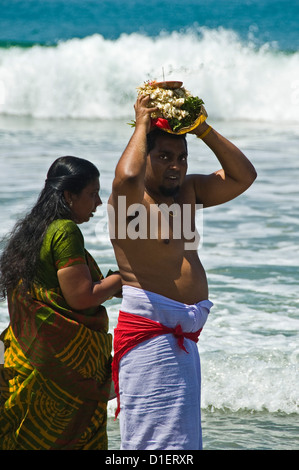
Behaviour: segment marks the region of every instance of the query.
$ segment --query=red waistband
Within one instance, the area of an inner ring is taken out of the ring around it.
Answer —
[[[116,418],[120,410],[118,373],[119,371],[119,362],[123,356],[137,345],[142,342],[162,334],[172,334],[177,338],[179,347],[188,353],[184,345],[184,338],[188,338],[195,342],[197,342],[202,329],[195,332],[183,332],[180,324],[174,328],[170,328],[160,323],[139,315],[127,313],[120,311],[119,314],[117,326],[114,331],[114,356],[112,364],[112,376],[117,397],[117,408],[115,418]]]

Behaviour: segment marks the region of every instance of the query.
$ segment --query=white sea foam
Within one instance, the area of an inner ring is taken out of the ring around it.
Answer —
[[[232,119],[298,122],[299,86],[299,53],[286,54],[277,51],[270,44],[257,48],[251,42],[243,43],[235,32],[222,29],[212,30],[202,28],[183,33],[174,32],[153,38],[138,34],[122,35],[116,40],[108,40],[99,35],[59,43],[56,47],[44,47],[37,45],[30,48],[13,47],[0,50],[0,114],[27,115],[39,118],[79,118],[94,119],[133,118],[133,103],[136,97],[136,87],[148,79],[162,79],[162,69],[167,79],[180,79],[191,92],[203,98],[211,117],[215,119]]]

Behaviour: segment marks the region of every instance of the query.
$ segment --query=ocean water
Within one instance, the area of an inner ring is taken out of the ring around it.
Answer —
[[[250,0],[242,2],[218,0],[149,2],[128,0],[125,5],[119,1],[38,0],[18,1],[0,1],[0,238],[13,228],[14,222],[30,208],[42,187],[48,167],[60,155],[75,155],[92,160],[101,171],[101,195],[104,203],[90,222],[81,226],[87,246],[105,273],[116,266],[106,227],[106,203],[110,192],[115,166],[132,132],[127,123],[134,118],[133,105],[136,98],[136,87],[149,78],[180,79],[192,93],[203,98],[209,115],[209,123],[240,147],[256,167],[258,178],[249,190],[234,201],[204,211],[200,256],[207,272],[213,309],[198,343],[202,366],[202,417],[204,449],[209,450],[227,449],[294,450],[299,448],[298,415],[299,311],[299,216],[298,188],[299,172],[299,66],[298,1]],[[203,143],[189,135],[189,171],[207,173],[219,169],[217,159]],[[115,404],[112,400],[109,404],[109,449],[118,449],[120,440],[118,422],[113,420]],[[111,333],[116,324],[119,300],[107,302]],[[7,305],[0,303],[0,330],[8,325]]]

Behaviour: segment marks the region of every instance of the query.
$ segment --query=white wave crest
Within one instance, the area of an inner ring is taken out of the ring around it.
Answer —
[[[231,119],[298,122],[299,86],[299,52],[288,54],[276,51],[270,44],[256,49],[252,43],[243,43],[234,32],[222,29],[210,30],[204,28],[183,33],[162,34],[154,39],[140,34],[122,35],[116,40],[108,40],[99,35],[59,43],[56,47],[34,46],[30,48],[13,47],[0,50],[0,114],[27,115],[37,118],[125,119],[134,117],[133,107],[136,97],[136,87],[148,79],[161,79],[164,71],[166,78],[182,80],[186,88],[203,99],[211,119]]]

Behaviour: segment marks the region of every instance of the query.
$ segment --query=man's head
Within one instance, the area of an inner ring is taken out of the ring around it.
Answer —
[[[174,197],[178,192],[187,172],[187,156],[188,154],[186,136],[182,135],[171,134],[159,129],[154,129],[147,135],[147,149],[148,153],[145,180],[146,189],[152,193],[159,194],[169,197]]]
[[[186,148],[187,151],[187,147],[186,134],[171,134],[157,127],[154,128],[154,129],[150,131],[147,135],[147,151],[148,153],[155,147],[157,139],[162,138],[168,137],[174,140],[181,140],[181,139],[185,142]]]

